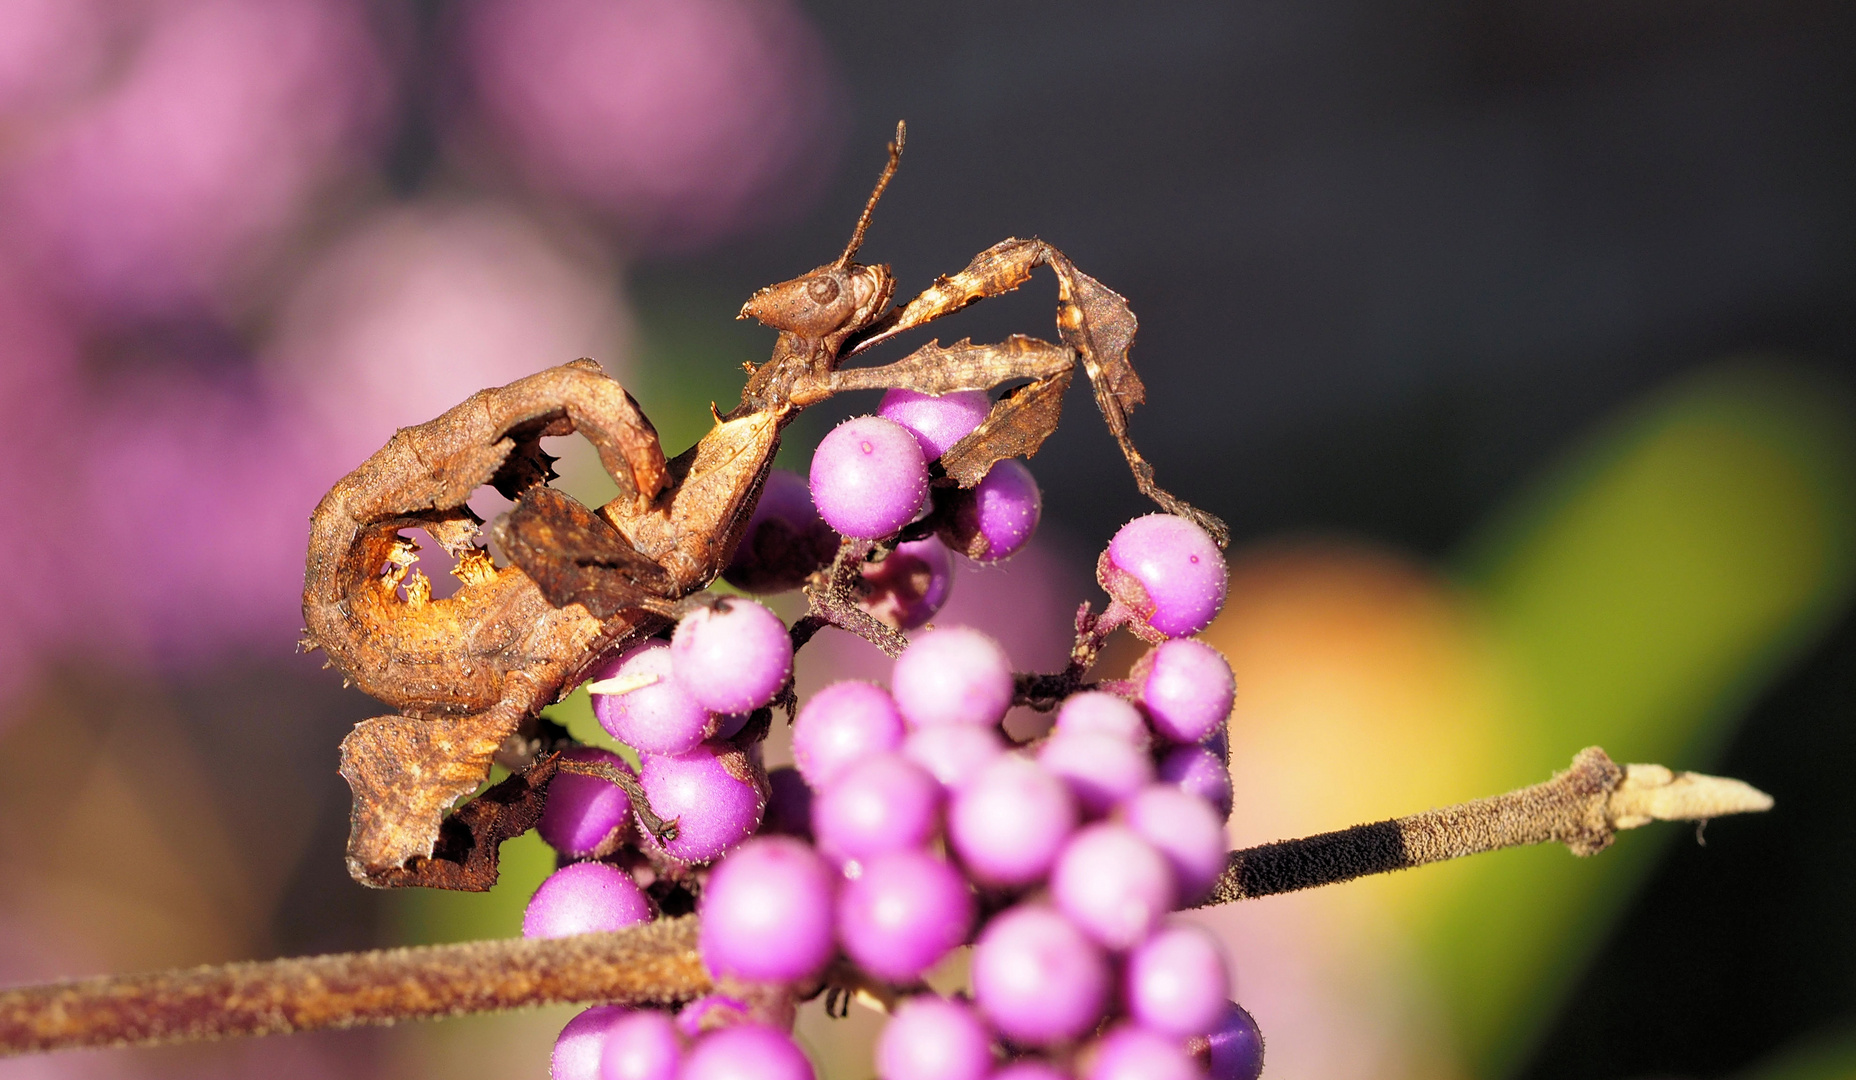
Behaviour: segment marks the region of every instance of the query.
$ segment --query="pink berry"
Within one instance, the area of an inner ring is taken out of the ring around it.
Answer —
[[[1206,746],[1188,745],[1175,748],[1160,758],[1157,770],[1158,778],[1206,801],[1223,820],[1228,819],[1233,805],[1233,788],[1228,768],[1220,755]]]
[[[809,1061],[789,1035],[766,1025],[750,1022],[710,1032],[699,1039],[686,1055],[677,1080],[815,1080],[815,1073]]]
[[[1068,1075],[1043,1061],[1026,1058],[1012,1062],[992,1074],[989,1080],[1070,1080]]]
[[[753,833],[760,823],[765,804],[764,780],[745,752],[704,744],[682,755],[641,754],[640,784],[654,813],[664,820],[676,820],[678,835],[660,848],[666,855],[684,862],[705,862],[715,859]]]
[[[640,751],[655,754],[679,754],[693,749],[706,738],[716,722],[712,714],[673,677],[673,659],[670,644],[654,640],[643,643],[604,663],[592,673],[589,688],[594,711],[602,726],[615,738]],[[615,683],[622,692],[610,692]]]
[[[627,794],[614,783],[589,775],[560,772],[548,783],[546,804],[536,827],[541,838],[562,855],[574,858],[603,856],[617,849],[629,834],[632,809]],[[625,774],[634,775],[630,766],[618,754],[592,747],[578,747],[563,753],[563,760],[604,763]]]
[[[1041,767],[1065,780],[1085,813],[1103,815],[1125,798],[1131,797],[1151,783],[1154,777],[1154,765],[1148,752],[1121,738],[1098,732],[1073,732],[1059,731],[1043,744],[1037,759]]]
[[[1164,1034],[1181,1038],[1209,1033],[1223,1014],[1232,987],[1222,946],[1211,934],[1196,926],[1180,924],[1161,929],[1131,952],[1124,975],[1124,996],[1130,1015],[1142,1025]]]
[[[940,528],[940,534],[951,548],[976,561],[984,563],[996,562],[1013,556],[1028,543],[1035,531],[1041,515],[1041,492],[1029,468],[1015,458],[998,461],[973,489],[948,495],[954,502],[951,520]]]
[[[1175,905],[1178,891],[1170,866],[1158,851],[1127,826],[1103,822],[1080,830],[1068,841],[1050,876],[1051,895],[1060,910],[1078,927],[1108,949],[1128,950],[1143,941]]]
[[[839,543],[837,534],[819,517],[805,479],[787,470],[770,469],[759,499],[723,578],[731,584],[751,593],[776,593],[798,588],[809,575],[831,562]]]
[[[592,932],[610,931],[651,921],[653,915],[651,904],[627,872],[604,862],[579,862],[561,868],[545,879],[528,902],[523,921],[524,938],[554,938]]]
[[[994,917],[978,939],[972,955],[971,977],[977,1005],[996,1030],[1018,1043],[1044,1047],[1077,1038],[1096,1026],[1109,997],[1111,972],[1107,956],[1092,941],[1053,908],[1026,903]]]
[[[1147,746],[1151,736],[1146,721],[1137,708],[1122,697],[1102,691],[1089,691],[1070,695],[1059,708],[1054,727],[1058,733],[1095,732],[1112,735],[1143,749]]]
[[[952,555],[937,537],[930,537],[900,544],[881,562],[866,563],[861,571],[862,585],[859,605],[887,625],[905,631],[924,625],[944,606],[951,594],[954,574]]]
[[[821,971],[833,953],[833,919],[834,875],[808,844],[788,837],[760,837],[748,841],[719,862],[708,878],[702,896],[699,946],[705,966],[715,975],[732,975],[754,981],[793,982]]]
[[[879,1080],[986,1080],[993,1063],[990,1034],[968,1005],[936,996],[925,995],[907,999],[897,1008],[879,1038],[874,1055]]]
[[[651,1010],[633,1011],[612,1023],[606,1033],[599,1061],[599,1080],[676,1080],[677,1068],[682,1055],[682,1042],[671,1019],[662,1012]]]
[[[1204,1075],[1182,1044],[1181,1040],[1135,1025],[1122,1025],[1113,1029],[1084,1052],[1086,1064],[1080,1080],[1204,1080]]]
[[[720,714],[745,714],[768,704],[786,684],[792,673],[793,648],[785,624],[762,604],[741,598],[724,598],[711,607],[700,607],[680,620],[670,644],[674,679],[704,708]]]
[[[984,766],[1006,751],[1005,742],[994,728],[965,725],[944,725],[920,729],[908,734],[902,745],[903,754],[924,767],[949,791],[957,790],[979,773]]]
[[[1200,641],[1179,638],[1160,644],[1137,663],[1131,676],[1155,729],[1168,740],[1178,743],[1201,743],[1222,730],[1231,712],[1236,685],[1229,664],[1218,650]]]
[[[991,637],[971,628],[955,627],[932,630],[916,637],[897,660],[892,675],[892,691],[901,713],[912,729],[947,724],[997,725],[1012,703],[1015,687],[1011,665],[1003,649]]]
[[[990,412],[991,402],[984,390],[956,391],[936,396],[896,387],[886,392],[879,406],[878,415],[895,422],[910,431],[917,440],[926,460],[936,460],[950,447],[978,427]]]
[[[600,1080],[601,1058],[609,1030],[629,1014],[630,1010],[617,1006],[596,1006],[585,1010],[570,1019],[558,1036],[551,1055],[550,1080]]]
[[[904,737],[904,721],[887,691],[868,682],[846,681],[832,684],[812,695],[796,714],[791,732],[795,766],[813,788],[824,788],[851,764],[871,754],[897,749]]]
[[[943,789],[928,771],[897,752],[870,755],[846,768],[831,784],[819,793],[813,803],[813,831],[823,852],[840,861],[864,860],[892,851],[926,846],[939,831]]]
[[[1098,579],[1103,588],[1155,631],[1166,637],[1190,636],[1206,628],[1224,603],[1228,572],[1221,552],[1205,530],[1184,518],[1166,514],[1151,514],[1131,521],[1117,532],[1098,561]]]
[[[868,973],[897,984],[916,980],[954,948],[966,942],[975,914],[975,899],[960,873],[936,856],[920,850],[904,850],[879,856],[862,865],[860,874],[844,883],[838,914],[838,934],[847,954]]]
[[[919,445],[910,431],[882,417],[862,416],[839,425],[821,441],[812,459],[810,485],[814,502],[822,518],[844,536],[871,539],[893,535],[917,515],[928,495],[928,470]]]
[[[1182,903],[1193,903],[1204,897],[1223,872],[1227,858],[1227,841],[1223,822],[1209,802],[1172,784],[1160,783],[1147,788],[1120,805],[1120,818],[1158,850],[1174,871]]]
[[[995,760],[955,794],[948,816],[948,833],[952,847],[975,880],[998,886],[1028,885],[1042,878],[1050,869],[1077,822],[1075,800],[1062,780],[1021,756],[1007,754]]]

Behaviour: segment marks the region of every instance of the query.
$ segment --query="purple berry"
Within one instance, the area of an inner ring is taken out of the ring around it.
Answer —
[[[622,1017],[609,1026],[599,1060],[599,1080],[676,1080],[677,1069],[682,1053],[682,1042],[671,1019],[662,1012],[639,1010]]]
[[[971,490],[950,494],[954,502],[951,519],[941,527],[940,534],[951,548],[978,562],[995,562],[1008,558],[1021,550],[1034,534],[1041,515],[1041,494],[1035,479],[1027,466],[1015,459],[1005,459],[994,464],[985,477]]]
[[[1067,1074],[1041,1060],[1026,1058],[1008,1064],[992,1074],[989,1080],[1070,1080]]]
[[[922,851],[906,850],[879,856],[862,865],[860,875],[844,882],[838,913],[839,938],[849,956],[870,974],[895,983],[912,983],[950,951],[966,941],[975,915],[975,899],[960,873],[939,858]]]
[[[545,879],[529,900],[523,919],[524,938],[554,938],[583,933],[610,931],[650,921],[653,916],[652,905],[627,872],[605,863],[580,861],[561,868]]]
[[[1200,743],[1223,729],[1234,702],[1235,683],[1229,664],[1218,650],[1198,640],[1180,639],[1164,642],[1137,662],[1131,677],[1156,731],[1165,738],[1176,743]]]
[[[910,630],[924,625],[945,605],[951,593],[954,573],[952,555],[938,538],[930,537],[900,544],[882,561],[864,564],[859,605],[885,624],[900,630]]]
[[[1063,781],[1025,758],[1010,753],[995,760],[956,793],[948,814],[948,834],[953,848],[969,872],[982,883],[1004,886],[1026,885],[1045,877],[1077,823],[1076,801]]]
[[[1146,722],[1138,709],[1124,698],[1102,691],[1088,691],[1075,694],[1064,700],[1055,720],[1055,730],[1059,733],[1094,732],[1112,735],[1145,750],[1152,736]]]
[[[1204,1074],[1178,1039],[1135,1025],[1122,1025],[1113,1029],[1086,1050],[1083,1057],[1087,1063],[1080,1080],[1204,1080]]]
[[[1264,1065],[1264,1041],[1256,1021],[1245,1009],[1233,1002],[1227,1004],[1216,1026],[1208,1032],[1208,1080],[1258,1080]]]
[[[1218,815],[1221,821],[1228,819],[1233,805],[1233,790],[1228,768],[1219,754],[1204,746],[1189,745],[1174,748],[1160,759],[1157,770],[1158,778],[1206,801]]]
[[[1184,637],[1203,630],[1217,613],[1225,598],[1227,571],[1222,554],[1205,530],[1184,518],[1166,514],[1151,514],[1131,521],[1118,531],[1098,561],[1098,580],[1107,592],[1163,637]]]
[[[585,1010],[570,1019],[558,1036],[551,1055],[550,1080],[600,1080],[601,1057],[609,1030],[629,1014],[630,1010],[617,1006],[596,1006]]]
[[[875,1051],[876,1072],[880,1080],[986,1080],[993,1064],[990,1034],[968,1005],[936,996],[923,996],[908,998],[896,1010],[880,1036]]]
[[[965,725],[945,725],[920,729],[909,734],[901,745],[904,755],[926,768],[949,791],[962,787],[986,765],[1006,751],[1005,742],[994,728]]]
[[[874,416],[856,417],[838,426],[821,441],[811,462],[810,485],[813,500],[822,518],[838,532],[849,537],[872,539],[893,535],[914,518],[921,509],[928,494],[928,467],[913,433],[892,421]]]
[[[700,607],[680,620],[670,644],[673,676],[702,707],[719,714],[747,714],[770,703],[792,675],[793,648],[787,628],[776,615],[759,603],[741,598],[722,598],[712,607]]]
[[[548,783],[545,807],[536,827],[540,837],[558,852],[570,858],[598,857],[610,854],[623,844],[630,832],[631,803],[623,789],[606,780],[588,775],[560,772]],[[592,747],[578,747],[565,752],[562,759],[583,762],[603,762],[629,776],[634,771],[618,754]]]
[[[1064,779],[1086,814],[1101,815],[1149,785],[1154,779],[1154,765],[1148,753],[1123,739],[1099,732],[1059,732],[1044,743],[1038,754],[1038,762],[1044,769]]]
[[[678,1080],[816,1080],[812,1064],[788,1034],[759,1023],[745,1023],[710,1032],[697,1041],[685,1056]]]
[[[1012,703],[1015,688],[1012,667],[1003,649],[990,636],[965,626],[932,630],[916,637],[896,661],[892,675],[892,692],[902,715],[912,729],[947,724],[997,725]]]
[[[653,812],[665,821],[675,819],[678,831],[676,838],[660,846],[669,857],[690,863],[711,861],[756,831],[765,806],[764,780],[746,753],[705,743],[682,755],[641,754],[640,783]]]
[[[886,392],[879,406],[878,415],[902,426],[913,434],[927,460],[937,459],[950,447],[978,427],[990,412],[991,402],[984,390],[955,391],[935,396],[895,387]]]
[[[1223,822],[1208,801],[1171,784],[1161,783],[1147,788],[1120,805],[1121,820],[1155,847],[1171,866],[1179,886],[1179,900],[1189,905],[1203,898],[1222,874],[1227,860],[1227,840]]]
[[[811,838],[811,810],[813,791],[796,769],[789,766],[771,770],[768,774],[769,797],[760,833],[791,836],[807,840]]]
[[[930,773],[898,752],[870,755],[848,767],[816,797],[813,806],[813,830],[821,850],[839,861],[864,860],[892,851],[926,846],[939,831],[943,788]]]
[[[641,752],[656,754],[677,754],[691,750],[703,741],[716,723],[711,713],[672,677],[672,653],[670,644],[656,640],[644,642],[596,668],[589,686],[594,711],[602,726],[615,738]]]
[[[1059,908],[1074,924],[1104,946],[1118,951],[1132,948],[1146,938],[1175,905],[1178,890],[1170,867],[1162,855],[1130,828],[1120,824],[1101,823],[1079,830],[1064,848],[1050,877],[1051,896]]]
[[[743,536],[723,577],[732,585],[752,593],[776,593],[799,587],[809,575],[829,563],[838,548],[838,535],[819,517],[805,479],[790,471],[778,469],[769,471],[756,507],[744,530]]]
[[[714,975],[731,975],[754,981],[791,982],[810,976],[823,968],[833,953],[832,907],[835,876],[809,845],[788,837],[759,837],[749,840],[719,862],[709,876],[701,898],[699,946],[704,964]]]
[[[1229,971],[1222,947],[1212,935],[1197,926],[1181,924],[1160,929],[1130,954],[1124,976],[1124,997],[1131,1017],[1148,1028],[1180,1038],[1205,1034],[1215,1027],[1223,1013],[1231,991]]]
[[[798,712],[792,726],[792,745],[796,768],[814,788],[824,788],[853,763],[870,754],[894,750],[903,743],[904,722],[887,690],[859,680],[833,683],[813,695]]]
[[[1077,1038],[1095,1027],[1108,1000],[1111,977],[1109,958],[1087,937],[1052,907],[1027,903],[995,916],[978,939],[971,960],[971,978],[977,1005],[996,1030],[1022,1045],[1045,1046]]]

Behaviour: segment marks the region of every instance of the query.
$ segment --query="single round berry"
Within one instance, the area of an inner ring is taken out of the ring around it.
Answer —
[[[892,675],[892,692],[904,719],[912,729],[948,724],[997,725],[1012,703],[1015,687],[1011,663],[998,643],[983,633],[965,626],[932,630],[915,638],[896,661]]]
[[[618,785],[598,777],[559,771],[548,784],[546,804],[536,827],[541,838],[562,855],[572,858],[600,857],[615,851],[626,840],[630,832],[632,810],[628,796]],[[626,775],[636,775],[623,758],[612,752],[592,747],[577,747],[562,754],[565,761],[600,762]]]
[[[1026,758],[1010,754],[997,758],[955,794],[948,816],[948,835],[955,852],[974,879],[990,885],[1009,886],[1029,884],[1045,877],[1077,823],[1076,801],[1063,781]]]
[[[1101,823],[1079,830],[1066,845],[1050,876],[1051,895],[1060,910],[1077,926],[1101,944],[1113,950],[1128,950],[1143,941],[1175,905],[1178,890],[1170,867],[1160,853],[1126,825]]]
[[[1045,1047],[1079,1037],[1097,1025],[1109,997],[1111,974],[1108,958],[1095,944],[1056,910],[1040,904],[1023,904],[993,918],[976,942],[971,963],[971,978],[978,1007],[995,1029],[1018,1043]]]
[[[806,480],[788,470],[770,469],[759,499],[723,578],[731,584],[751,593],[776,593],[800,587],[809,575],[830,562],[838,547],[838,535],[817,515]]]
[[[1228,819],[1233,805],[1233,790],[1229,771],[1221,756],[1208,747],[1190,745],[1176,747],[1161,757],[1157,769],[1157,779],[1172,784],[1206,801],[1218,815],[1221,821]]]
[[[1227,840],[1223,822],[1207,800],[1166,782],[1150,786],[1121,804],[1119,818],[1161,853],[1175,874],[1181,903],[1192,904],[1203,898],[1222,874],[1227,860]]]
[[[1236,685],[1229,664],[1217,649],[1193,639],[1177,639],[1165,642],[1140,659],[1132,673],[1132,679],[1139,687],[1139,696],[1158,734],[1175,743],[1200,743],[1222,730],[1230,714]]]
[[[946,603],[951,593],[954,574],[952,555],[940,539],[930,536],[923,539],[900,544],[880,562],[865,563],[861,572],[859,606],[887,625],[899,630],[911,630],[926,624]]]
[[[1144,750],[1152,738],[1146,722],[1138,709],[1124,698],[1102,691],[1087,691],[1074,694],[1064,700],[1056,715],[1055,730],[1059,733],[1095,732],[1115,736]]]
[[[810,840],[813,790],[794,767],[787,766],[768,771],[769,797],[760,833],[784,835]]]
[[[880,1080],[987,1080],[993,1061],[989,1031],[967,1005],[940,997],[924,995],[908,998],[898,1007],[880,1035],[875,1051],[876,1072]]]
[[[913,433],[926,460],[936,460],[950,447],[978,427],[990,412],[991,402],[984,390],[955,391],[936,396],[902,388],[894,388],[886,392],[879,406],[878,415],[898,424]]]
[[[545,879],[529,900],[523,919],[524,938],[554,938],[583,933],[611,931],[652,920],[652,905],[627,872],[604,862],[579,862],[561,868]]]
[[[789,1035],[766,1025],[751,1022],[710,1032],[698,1040],[685,1056],[678,1080],[816,1080],[812,1065]]]
[[[595,669],[589,687],[594,712],[603,727],[618,740],[644,753],[679,754],[693,749],[704,740],[715,725],[715,717],[673,677],[671,645],[661,641],[647,641]]]
[[[893,983],[908,983],[917,979],[951,950],[966,941],[975,915],[975,899],[960,873],[939,858],[923,851],[905,850],[879,856],[862,865],[860,875],[845,882],[842,889],[838,919],[839,938],[849,956],[867,972]]]
[[[1207,1080],[1257,1080],[1263,1071],[1265,1045],[1260,1029],[1252,1016],[1235,1002],[1229,1002],[1217,1023],[1208,1033],[1209,1050]]]
[[[1131,521],[1117,532],[1098,562],[1098,580],[1110,595],[1136,613],[1147,625],[1165,637],[1189,636],[1203,630],[1217,613],[1226,596],[1227,572],[1223,556],[1210,536],[1196,524],[1176,515],[1152,514]]]
[[[764,781],[746,753],[705,743],[682,755],[641,754],[640,783],[653,812],[664,821],[676,820],[676,838],[658,845],[666,855],[684,862],[710,862],[752,834],[759,825],[765,804]]]
[[[835,876],[809,845],[789,837],[758,837],[747,841],[719,862],[709,876],[700,903],[699,949],[705,966],[716,975],[731,975],[754,981],[792,982],[820,971],[833,954],[832,908]]]
[[[920,729],[908,734],[902,745],[903,754],[924,767],[946,788],[952,791],[962,787],[986,765],[1006,751],[1004,740],[994,728],[965,725],[944,725]]]
[[[609,1030],[629,1014],[630,1010],[617,1006],[595,1006],[581,1012],[568,1021],[558,1036],[551,1055],[550,1066],[550,1080],[600,1080],[601,1057]]]
[[[928,469],[915,435],[893,421],[874,416],[856,417],[838,426],[821,441],[811,462],[810,485],[813,501],[824,521],[846,537],[873,539],[893,535],[917,515],[928,495]]]
[[[813,806],[813,832],[822,851],[839,861],[864,860],[895,850],[926,846],[939,831],[943,790],[938,781],[920,765],[895,752],[868,756],[848,767],[816,797]]]
[[[792,728],[792,747],[796,768],[814,788],[824,788],[853,763],[868,755],[893,750],[901,746],[905,733],[904,722],[888,692],[870,682],[846,681],[832,684],[812,695],[795,717]]]
[[[1029,468],[1016,459],[1005,459],[995,463],[984,478],[973,489],[948,494],[954,508],[938,532],[951,548],[983,564],[1012,557],[1030,541],[1041,516],[1041,492]]]
[[[1231,992],[1230,975],[1222,947],[1212,935],[1197,926],[1179,924],[1160,929],[1130,953],[1124,975],[1124,998],[1130,1015],[1141,1024],[1160,1033],[1181,1038],[1208,1033],[1218,1023]]]
[[[1182,1040],[1136,1025],[1119,1025],[1085,1050],[1083,1057],[1087,1063],[1081,1075],[1081,1080],[1205,1080],[1202,1071],[1183,1046]]]
[[[664,1013],[652,1010],[639,1010],[619,1018],[607,1030],[599,1060],[599,1080],[676,1080],[677,1070],[682,1054],[682,1042],[671,1019]]]
[[[672,673],[680,685],[703,707],[719,714],[747,714],[770,703],[792,675],[793,648],[787,628],[776,615],[759,603],[741,598],[723,598],[711,607],[701,607],[685,616],[679,623],[671,641]]]
[[[1149,753],[1121,738],[1099,732],[1058,731],[1040,748],[1037,760],[1044,769],[1062,778],[1068,785],[1085,813],[1096,816],[1106,813],[1122,800],[1132,796],[1150,784],[1154,777],[1154,766]]]

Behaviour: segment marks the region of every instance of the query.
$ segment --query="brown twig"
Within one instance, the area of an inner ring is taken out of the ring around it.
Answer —
[[[378,1024],[561,1003],[676,1004],[707,993],[712,985],[696,950],[696,919],[690,915],[615,932],[542,940],[516,939],[236,964],[152,974],[97,978],[0,991],[0,1056],[84,1047],[143,1045]]]

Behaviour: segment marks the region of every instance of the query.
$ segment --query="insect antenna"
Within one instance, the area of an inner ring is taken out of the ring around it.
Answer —
[[[862,244],[876,205],[896,172],[905,143],[906,123],[899,120],[894,139],[888,145],[888,160],[864,208],[845,251],[836,264],[839,268],[848,267]]]

